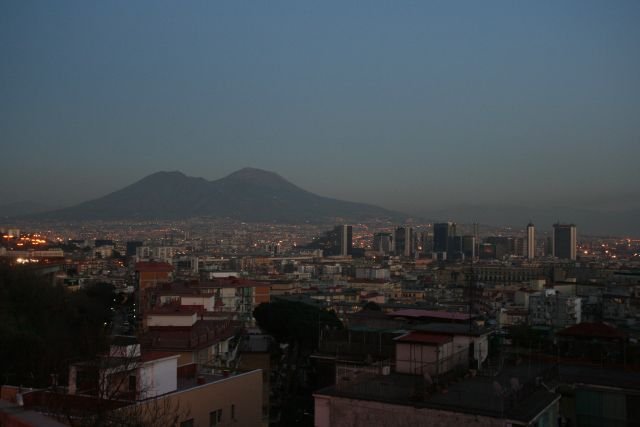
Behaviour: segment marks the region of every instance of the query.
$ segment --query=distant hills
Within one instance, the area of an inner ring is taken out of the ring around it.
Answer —
[[[34,219],[81,220],[173,219],[183,219],[197,217],[229,218],[251,222],[273,222],[290,223],[348,221],[386,218],[400,222],[405,215],[368,204],[349,202],[320,196],[302,189],[275,173],[253,168],[244,168],[218,180],[208,181],[202,178],[190,177],[180,172],[159,172],[148,176],[133,184],[105,196],[70,207],[30,216]]]

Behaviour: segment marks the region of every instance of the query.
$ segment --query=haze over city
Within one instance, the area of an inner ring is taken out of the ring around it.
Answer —
[[[638,209],[638,157],[640,153],[640,5],[636,2],[545,2],[367,3],[324,2],[320,4],[285,2],[226,2],[181,4],[166,2],[51,3],[6,1],[0,19],[1,58],[0,130],[4,157],[0,204],[31,200],[57,208],[105,195],[160,170],[177,170],[213,181],[247,165],[277,172],[302,188],[325,196],[367,203],[411,213],[427,213],[463,205],[558,206],[609,211]]]

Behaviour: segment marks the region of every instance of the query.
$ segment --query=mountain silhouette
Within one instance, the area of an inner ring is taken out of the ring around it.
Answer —
[[[260,222],[282,222],[289,223],[347,221],[365,220],[374,218],[396,220],[404,218],[402,214],[371,205],[344,201],[320,196],[302,189],[273,172],[252,168],[244,168],[218,180],[208,181],[202,178],[190,177],[178,171],[154,173],[126,187],[102,197],[70,207],[38,214],[34,217],[45,219],[72,220],[165,219],[183,219],[197,217],[229,218],[243,221]]]

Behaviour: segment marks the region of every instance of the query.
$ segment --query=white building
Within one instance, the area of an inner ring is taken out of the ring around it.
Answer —
[[[552,289],[540,292],[529,296],[529,322],[533,325],[544,325],[562,328],[581,323],[581,298],[572,296],[563,295]]]

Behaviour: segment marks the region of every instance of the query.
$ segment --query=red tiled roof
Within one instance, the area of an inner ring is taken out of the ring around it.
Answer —
[[[441,345],[452,341],[452,337],[447,335],[435,334],[431,333],[419,332],[414,331],[394,339],[397,342],[401,342],[416,343],[428,345]]]
[[[472,317],[466,313],[452,312],[431,310],[409,309],[404,309],[389,313],[389,316],[394,317],[422,318],[432,318],[452,320],[468,320]]]
[[[564,336],[581,337],[617,339],[621,339],[627,337],[624,333],[613,326],[606,323],[593,323],[585,322],[564,329],[558,332],[557,335]]]
[[[138,262],[135,266],[135,270],[141,272],[173,272],[173,268],[170,264],[163,262]]]

